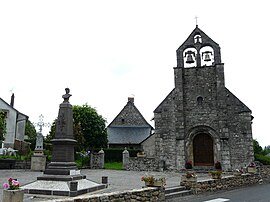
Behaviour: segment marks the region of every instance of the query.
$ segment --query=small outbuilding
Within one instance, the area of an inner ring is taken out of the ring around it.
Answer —
[[[127,104],[124,107],[120,112],[108,126],[107,128],[108,140],[110,148],[120,148],[124,149],[126,147],[130,149],[141,149],[141,143],[146,139],[152,134],[153,128],[145,119],[137,108],[134,103],[134,98],[129,96]]]

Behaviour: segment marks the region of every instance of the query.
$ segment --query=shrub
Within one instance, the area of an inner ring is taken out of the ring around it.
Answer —
[[[256,161],[258,161],[265,165],[270,165],[270,157],[259,154],[255,154],[254,156]]]

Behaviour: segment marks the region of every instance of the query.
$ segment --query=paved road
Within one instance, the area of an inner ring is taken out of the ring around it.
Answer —
[[[252,186],[241,188],[236,189],[228,191],[221,191],[213,193],[207,193],[199,195],[193,195],[185,197],[177,198],[170,200],[170,202],[176,202],[180,201],[189,202],[270,202],[270,184],[260,184],[262,185],[257,184]]]

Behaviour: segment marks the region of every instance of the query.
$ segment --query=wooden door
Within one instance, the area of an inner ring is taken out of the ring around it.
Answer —
[[[203,133],[201,134],[196,135],[193,141],[193,152],[194,162],[194,166],[213,166],[214,162],[213,145],[213,141],[210,135]]]

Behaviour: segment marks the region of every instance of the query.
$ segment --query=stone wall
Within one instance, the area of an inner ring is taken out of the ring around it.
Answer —
[[[255,174],[243,174],[240,176],[229,176],[223,177],[220,179],[212,179],[200,181],[199,180],[196,184],[192,181],[187,181],[182,184],[188,188],[190,188],[196,192],[194,193],[200,193],[212,191],[224,190],[228,190],[244,186],[266,182],[269,182],[270,178],[270,166],[263,166],[259,168],[257,173]]]
[[[165,201],[165,193],[164,189],[152,188],[142,188],[144,189],[139,189],[127,191],[119,192],[114,192],[101,194],[91,195],[92,196],[70,199],[56,199],[52,201],[59,202],[85,202],[83,201],[92,202],[98,202],[96,201],[103,202],[111,201],[124,202],[138,202],[136,201],[145,202],[158,202]]]
[[[31,161],[29,160],[23,160],[7,159],[1,159],[0,162],[0,169],[30,169],[31,165]]]
[[[209,191],[228,190],[238,187],[250,185],[258,183],[261,178],[259,175],[254,175],[244,174],[246,175],[238,176],[232,176],[224,177],[221,179],[215,179],[211,180],[203,181],[198,182],[197,185],[196,189],[197,193],[207,192]]]
[[[103,169],[104,167],[104,162],[105,154],[102,148],[98,153],[91,153],[90,156],[90,169]]]
[[[131,157],[130,156],[128,165],[125,166],[126,170],[141,171],[159,171],[161,167],[161,165],[159,165],[159,161],[155,158],[137,157]]]

